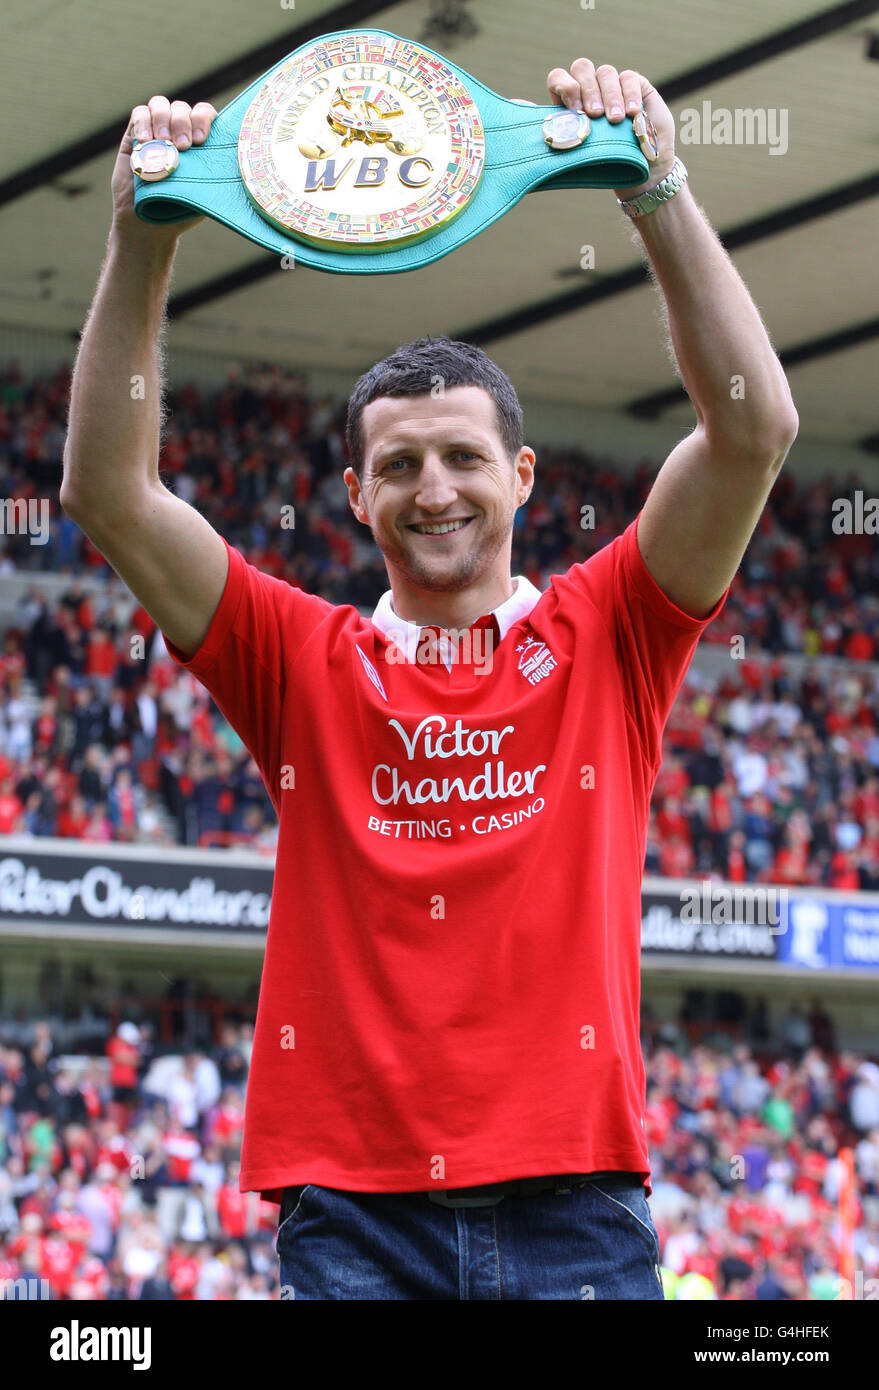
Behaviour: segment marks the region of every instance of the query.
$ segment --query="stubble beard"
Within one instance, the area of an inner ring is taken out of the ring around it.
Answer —
[[[413,552],[419,541],[413,540],[410,547],[399,543],[389,544],[387,536],[378,533],[373,528],[373,536],[388,565],[399,571],[409,585],[431,592],[456,592],[471,586],[487,572],[510,537],[513,517],[513,512],[506,518],[499,518],[495,524],[488,527],[484,515],[475,519],[475,525],[479,528],[470,545],[456,557],[437,556],[432,564]]]

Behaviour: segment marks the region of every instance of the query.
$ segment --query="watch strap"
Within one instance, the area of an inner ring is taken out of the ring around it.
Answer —
[[[654,188],[630,200],[617,199],[620,208],[633,220],[650,214],[676,194],[688,179],[688,172],[680,158],[676,157],[670,173]]]

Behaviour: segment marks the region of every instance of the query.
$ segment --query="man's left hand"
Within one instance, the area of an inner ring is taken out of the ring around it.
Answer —
[[[671,171],[675,157],[675,125],[673,116],[661,96],[643,75],[628,69],[618,72],[612,65],[604,64],[596,68],[588,58],[577,58],[568,70],[558,67],[548,72],[547,85],[553,103],[586,113],[587,117],[605,116],[613,124],[633,118],[642,107],[655,128],[659,150],[657,158],[651,162],[648,179],[639,185],[614,189],[616,196],[622,199],[630,199],[653,188]]]

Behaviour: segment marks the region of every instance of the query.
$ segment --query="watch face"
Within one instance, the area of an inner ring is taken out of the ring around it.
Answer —
[[[245,113],[238,141],[238,164],[246,192],[261,216],[292,235],[333,250],[381,250],[429,236],[465,209],[477,187],[485,164],[485,135],[478,108],[458,73],[414,42],[380,34],[356,32],[323,39],[294,54],[271,75]]]

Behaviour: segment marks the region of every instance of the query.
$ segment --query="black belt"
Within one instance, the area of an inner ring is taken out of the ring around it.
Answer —
[[[432,1202],[449,1207],[468,1207],[493,1206],[508,1196],[521,1197],[552,1190],[566,1192],[599,1179],[614,1178],[625,1178],[638,1183],[638,1175],[616,1171],[551,1175],[526,1178],[491,1184],[459,1189],[446,1189],[424,1193]]]
[[[565,1192],[601,1179],[625,1180],[635,1186],[642,1183],[640,1174],[618,1170],[608,1171],[540,1176],[462,1188],[420,1192],[355,1194],[366,1196],[384,1195],[421,1196],[446,1207],[471,1207],[492,1206],[509,1196],[517,1197],[533,1195],[550,1190]],[[294,1209],[304,1185],[284,1188],[280,1219],[282,1223]]]

